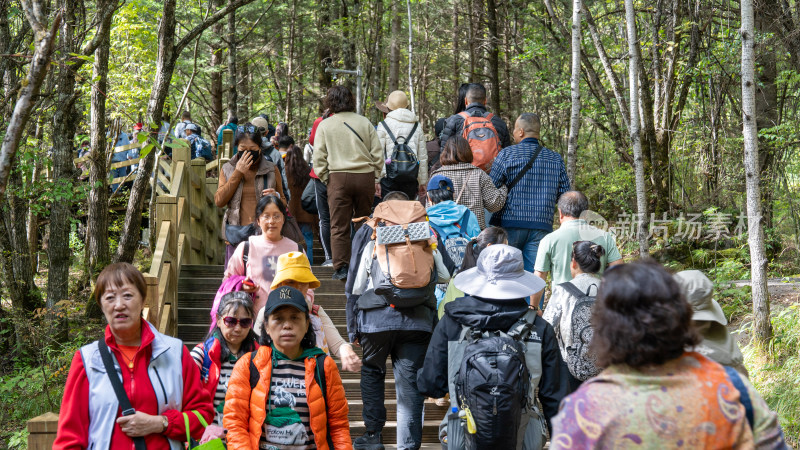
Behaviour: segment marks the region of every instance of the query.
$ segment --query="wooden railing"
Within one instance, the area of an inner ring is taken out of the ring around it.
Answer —
[[[151,184],[156,191],[156,218],[150,222],[150,226],[156,226],[157,240],[149,273],[145,274],[147,285],[147,296],[143,316],[163,333],[174,336],[177,331],[178,303],[177,288],[181,264],[223,264],[225,248],[220,232],[223,211],[214,204],[214,197],[219,179],[205,176],[208,172],[221,168],[232,156],[232,130],[225,130],[223,134],[223,145],[219,147],[217,159],[208,163],[203,159],[192,160],[188,145],[174,146],[171,161],[158,158]],[[58,425],[58,415],[49,412],[27,421],[29,450],[43,450],[52,448]],[[110,170],[139,162],[139,158],[111,164]],[[119,152],[141,147],[140,143],[114,149]],[[125,181],[123,176],[110,181],[114,184]],[[87,156],[74,161],[78,163],[87,160]]]

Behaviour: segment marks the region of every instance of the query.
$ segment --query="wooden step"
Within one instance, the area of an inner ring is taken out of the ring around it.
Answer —
[[[426,417],[423,423],[422,442],[430,444],[434,444],[438,442],[438,431],[441,420],[430,420]],[[397,421],[387,421],[382,432],[382,442],[386,445],[396,445],[396,433]],[[363,435],[366,431],[363,421],[356,421],[350,420],[350,430],[351,436],[354,440],[358,437]],[[495,449],[498,450],[506,450],[504,449]]]
[[[432,401],[424,401],[424,418],[427,420],[436,420],[440,421],[445,415],[450,406],[438,406]],[[356,399],[348,396],[349,414],[350,422],[362,420],[363,402],[360,397]],[[397,421],[397,399],[386,399],[384,403],[386,407],[387,415],[387,421]]]

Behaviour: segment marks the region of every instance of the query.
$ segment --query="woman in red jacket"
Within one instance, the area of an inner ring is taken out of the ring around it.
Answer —
[[[72,362],[65,387],[54,449],[143,449],[182,449],[186,436],[183,412],[188,413],[190,435],[197,439],[202,435],[204,427],[192,411],[197,411],[208,423],[214,418],[210,396],[201,386],[199,372],[188,351],[180,340],[159,333],[154,326],[141,317],[147,290],[144,276],[129,263],[117,263],[106,267],[98,277],[94,295],[102,310],[108,323],[103,340],[93,342],[77,350]],[[125,398],[118,400],[114,386],[120,379]],[[107,366],[113,366],[113,374],[106,370]],[[127,401],[131,408],[121,408]]]
[[[252,295],[242,291],[233,291],[224,295],[221,299],[214,328],[204,342],[198,343],[190,353],[200,369],[201,383],[213,400],[215,415],[214,423],[207,428],[201,443],[213,438],[225,438],[222,424],[223,408],[229,380],[235,363],[241,356],[258,349],[257,338],[253,330],[254,313]]]
[[[236,364],[229,382],[224,408],[223,424],[228,431],[227,438],[228,448],[243,449],[314,448],[322,450],[352,449],[348,417],[348,407],[343,385],[335,362],[314,344],[315,335],[310,323],[307,303],[303,294],[295,288],[284,286],[271,291],[266,304],[262,338],[264,343],[251,360],[251,354],[244,355]]]

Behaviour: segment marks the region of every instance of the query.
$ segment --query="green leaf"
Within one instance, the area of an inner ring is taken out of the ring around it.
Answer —
[[[171,143],[172,148],[189,148],[189,145],[187,141],[183,139],[173,139]]]
[[[155,146],[152,142],[143,148],[140,153],[140,159],[141,159],[147,156],[152,150]]]
[[[141,133],[137,135],[137,139],[139,143],[142,143],[146,141],[149,137],[146,133]]]

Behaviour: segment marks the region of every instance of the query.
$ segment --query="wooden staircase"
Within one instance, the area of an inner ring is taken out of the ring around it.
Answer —
[[[221,283],[224,271],[222,265],[192,265],[182,264],[178,281],[178,312],[177,337],[183,340],[191,348],[203,339],[207,333],[210,322],[209,312],[217,289]],[[338,329],[341,335],[347,339],[345,307],[344,283],[330,279],[333,271],[330,267],[313,266],[312,270],[322,284],[315,292],[315,302],[324,308]],[[350,409],[349,417],[351,434],[354,439],[365,432],[362,416],[363,405],[360,389],[360,373],[345,372],[341,373]],[[383,441],[387,448],[392,448],[396,442],[396,395],[391,361],[387,361],[387,372],[385,398],[387,413],[387,422],[383,430]],[[423,448],[440,448],[438,441],[438,426],[447,409],[436,405],[432,400],[426,400],[425,405],[423,432]],[[356,351],[361,357],[361,349],[356,346]],[[321,254],[321,250],[315,249],[315,254]],[[342,364],[336,359],[340,369]]]

